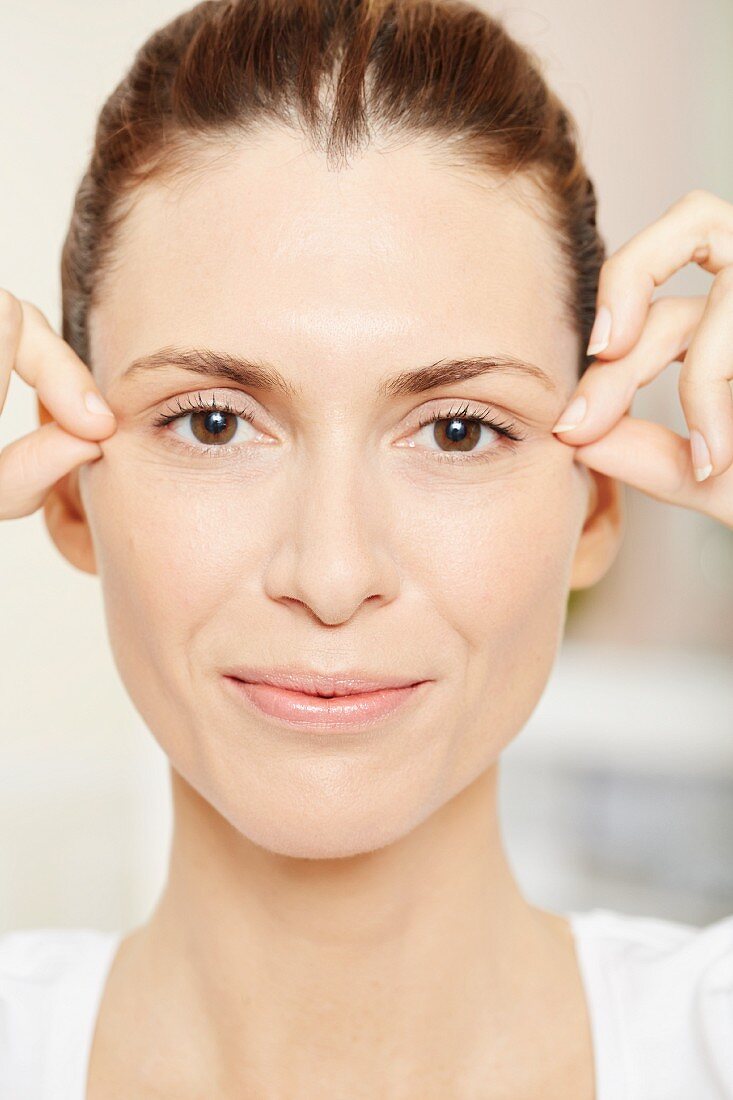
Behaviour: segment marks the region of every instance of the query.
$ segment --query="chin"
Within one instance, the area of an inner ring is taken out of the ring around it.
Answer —
[[[248,840],[271,853],[292,858],[325,860],[346,858],[369,853],[389,845],[405,834],[390,828],[383,822],[375,821],[374,811],[360,816],[355,815],[352,808],[344,806],[341,815],[331,808],[327,815],[316,811],[280,814],[275,818],[270,814],[255,818],[249,815],[243,820],[241,814],[231,822]]]
[[[259,847],[276,855],[302,859],[342,859],[375,851],[393,843],[410,832],[417,822],[406,811],[404,800],[397,806],[380,805],[372,796],[357,804],[352,791],[344,790],[327,798],[322,791],[319,799],[310,792],[295,798],[289,788],[279,800],[272,788],[266,801],[258,803],[256,792],[241,793],[235,799],[230,791],[219,799],[209,794],[208,799],[212,806],[238,834]]]

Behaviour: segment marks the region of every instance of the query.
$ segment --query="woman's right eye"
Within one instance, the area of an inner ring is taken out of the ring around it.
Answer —
[[[236,443],[231,442],[242,433],[241,422],[254,423],[254,414],[251,410],[234,408],[227,399],[204,401],[201,394],[184,396],[183,401],[177,399],[177,412],[167,411],[158,415],[154,421],[155,426],[174,436],[187,449],[195,453],[228,453],[245,440]],[[185,432],[178,431],[178,423],[183,428]]]
[[[235,413],[225,409],[216,408],[203,412],[199,410],[177,416],[176,421],[189,430],[194,440],[203,445],[213,445],[218,447],[231,443],[237,434],[241,434],[240,425],[241,421],[252,422],[252,417],[247,415]]]

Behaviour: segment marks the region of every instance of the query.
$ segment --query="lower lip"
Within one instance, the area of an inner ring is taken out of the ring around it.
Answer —
[[[344,696],[322,697],[261,683],[246,682],[226,675],[225,679],[241,698],[252,704],[259,712],[298,728],[320,731],[367,728],[403,707],[426,681],[399,688],[390,688]]]

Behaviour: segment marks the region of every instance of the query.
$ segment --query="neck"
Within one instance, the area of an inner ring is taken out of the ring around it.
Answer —
[[[167,882],[150,920],[140,930],[137,948],[145,962],[149,990],[164,990],[171,1009],[164,1026],[193,1037],[188,1055],[209,1082],[218,1079],[239,1093],[265,1080],[273,1094],[317,1095],[325,1079],[336,1095],[354,1095],[354,1082],[370,1082],[369,1095],[397,1095],[396,1081],[412,1096],[422,1073],[434,1094],[440,1067],[445,1066],[455,1089],[457,1067],[487,1065],[512,1032],[526,1026],[527,1011],[567,963],[567,942],[558,932],[558,919],[528,904],[517,887],[502,847],[497,810],[497,768],[496,764],[402,839],[376,851],[340,859],[297,859],[271,853],[240,834],[175,771],[171,771],[175,823]]]

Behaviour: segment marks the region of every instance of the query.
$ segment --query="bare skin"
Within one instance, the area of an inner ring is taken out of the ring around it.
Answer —
[[[115,413],[115,426],[89,432],[87,450],[38,493],[52,538],[73,566],[100,575],[113,654],[130,697],[170,760],[176,823],[168,879],[151,917],[124,938],[104,991],[89,1064],[88,1098],[239,1097],[531,1100],[593,1100],[591,1031],[572,937],[566,919],[538,908],[522,895],[502,848],[496,788],[499,757],[535,708],[556,657],[569,589],[593,584],[609,569],[622,539],[621,496],[617,481],[582,465],[551,431],[576,382],[577,338],[562,310],[557,246],[522,188],[441,166],[420,144],[371,152],[336,174],[293,136],[275,133],[252,148],[236,147],[174,190],[156,184],[142,191],[123,228],[118,263],[92,316],[92,376],[73,363],[77,388],[97,386]],[[407,672],[430,683],[420,704],[365,734],[296,734],[244,707],[222,690],[222,668],[231,662]],[[274,364],[300,392],[297,398],[169,367],[123,374],[136,357],[173,345],[207,348]],[[547,379],[500,369],[420,393],[385,397],[379,383],[401,370],[479,354],[511,354],[538,366]],[[196,394],[239,402],[255,416],[239,424],[233,450],[214,456],[192,435],[190,416],[161,428],[152,417]],[[485,424],[473,457],[442,462],[434,426],[419,427],[419,415],[439,409],[446,419],[466,404],[522,431],[516,448]],[[62,418],[60,382],[38,387],[43,431]],[[16,368],[30,382],[32,310],[24,303],[29,323],[20,337]]]
[[[94,1041],[88,1089],[89,1100],[222,1097],[370,1098],[444,1100],[445,1096],[497,1100],[593,1100],[595,1089],[590,1023],[571,931],[567,919],[527,904],[515,884],[487,810],[496,805],[493,767],[404,839],[364,860],[281,866],[276,884],[264,855],[238,837],[222,837],[222,817],[177,784],[177,833],[168,888],[152,920],[123,939],[105,992]],[[189,917],[199,930],[218,923],[216,909],[223,884],[205,853],[233,843],[248,897],[242,899],[238,978],[217,989],[214,981],[226,963],[214,940],[183,943],[182,907],[197,902]],[[256,962],[265,936],[279,943],[284,953]],[[306,901],[317,891],[330,899],[327,912],[313,911]],[[239,1021],[211,1036],[211,1013]],[[198,1037],[212,1042],[207,1056],[198,1047]],[[179,961],[196,958],[192,974]]]

